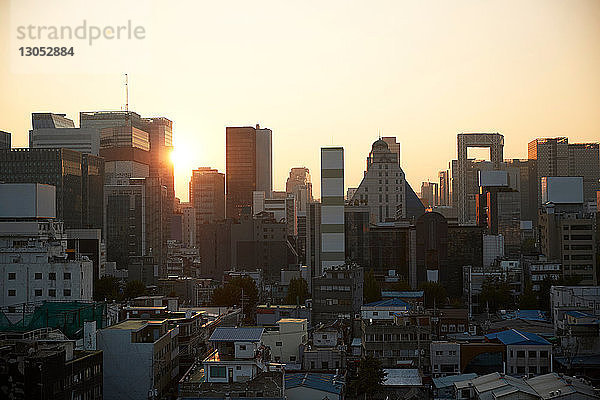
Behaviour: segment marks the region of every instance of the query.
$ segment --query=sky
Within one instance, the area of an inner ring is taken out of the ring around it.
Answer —
[[[463,132],[499,132],[505,136],[505,158],[527,158],[527,142],[537,137],[568,136],[571,142],[600,141],[600,0],[492,0],[296,1],[146,1],[135,3],[151,15],[145,17],[148,44],[152,46],[152,60],[128,61],[121,72],[113,56],[96,61],[93,74],[87,69],[25,73],[6,62],[0,63],[0,130],[13,132],[13,147],[27,147],[32,112],[65,113],[79,124],[78,111],[120,110],[125,102],[122,73],[129,72],[129,109],[145,116],[164,116],[174,121],[176,193],[185,202],[191,169],[205,165],[225,171],[225,126],[261,125],[273,130],[274,190],[284,190],[290,167],[307,166],[311,172],[316,197],[320,191],[320,147],[334,145],[345,148],[345,186],[356,187],[360,182],[371,145],[379,136],[396,136],[401,144],[402,167],[410,184],[418,192],[422,181],[437,180],[437,175],[456,155],[456,134]],[[14,61],[17,52],[9,44],[14,34],[10,0],[0,0],[0,58]],[[70,15],[58,0],[40,1],[40,19]]]

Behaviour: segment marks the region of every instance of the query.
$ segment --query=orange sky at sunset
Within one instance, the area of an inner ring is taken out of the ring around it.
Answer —
[[[290,167],[307,166],[311,170],[315,195],[319,195],[319,147],[335,144],[345,146],[346,187],[357,186],[362,178],[366,157],[377,135],[397,136],[402,148],[402,167],[416,192],[424,179],[437,180],[437,172],[456,156],[456,134],[462,132],[499,132],[505,135],[505,158],[525,158],[528,141],[538,136],[568,136],[571,142],[600,140],[600,0],[465,1],[257,1],[201,2],[189,1],[141,1],[152,10],[153,21],[147,28],[155,62],[143,70],[134,65],[128,70],[130,81],[130,109],[144,116],[165,116],[173,120],[176,151],[176,192],[183,201],[187,200],[187,184],[192,167],[209,166],[225,172],[225,126],[260,124],[273,130],[274,189],[283,190]],[[0,130],[13,132],[13,147],[27,146],[32,112],[44,111],[68,114],[78,124],[78,111],[119,110],[124,103],[123,76],[118,74],[28,74],[14,73],[5,61],[0,64]],[[0,0],[0,56],[8,60],[10,29],[9,1]],[[63,13],[59,6],[53,12]]]

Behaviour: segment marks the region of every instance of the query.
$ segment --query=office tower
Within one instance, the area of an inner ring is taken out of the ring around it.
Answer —
[[[583,193],[585,202],[595,201],[596,191],[600,190],[600,148],[598,143],[583,143],[569,144],[567,137],[559,137],[557,138],[539,138],[532,141],[528,144],[528,158],[531,160],[537,160],[537,181],[539,194],[538,199],[541,203],[541,178],[547,176],[547,177],[558,176],[579,176],[583,177]]]
[[[384,281],[386,276],[391,273],[395,276],[399,277],[406,282],[413,288],[417,289],[416,252],[416,236],[415,227],[407,221],[395,221],[397,222],[380,223],[370,226],[368,234],[369,258],[370,263],[369,268],[373,270],[376,278],[380,281]]]
[[[533,225],[537,225],[538,194],[537,177],[537,164],[536,160],[507,159],[505,162],[505,170],[509,173],[511,186],[519,192],[520,202],[520,221],[532,221]]]
[[[422,182],[421,187],[421,194],[420,198],[422,202],[425,207],[433,207],[439,205],[439,199],[438,184],[434,182]]]
[[[158,177],[149,177],[147,178],[131,179],[128,185],[106,185],[104,190],[106,209],[104,220],[104,225],[106,229],[105,237],[107,250],[107,260],[116,262],[119,269],[128,268],[129,258],[137,256],[154,256],[154,262],[162,268],[166,257],[167,228],[163,226],[163,216],[166,211],[167,204],[167,197],[166,188],[160,184]],[[156,277],[160,271],[156,271]]]
[[[51,185],[27,183],[25,184],[0,184],[0,270],[0,274],[3,278],[0,306],[14,306],[18,304],[60,300],[91,300],[93,284],[93,265],[91,260],[81,258],[80,254],[67,252],[67,239],[62,222],[56,219],[56,188]]]
[[[297,204],[297,212],[305,212],[308,203],[313,201],[312,190],[311,176],[308,168],[304,167],[296,167],[291,169],[286,182],[286,192],[295,196]]]
[[[226,127],[226,179],[227,205],[226,214],[227,218],[239,218],[244,207],[252,208],[252,195],[253,191],[264,191],[267,199],[271,197],[272,187],[272,145],[271,140],[272,132],[268,129],[261,129],[258,125],[255,127]]]
[[[182,208],[182,242],[185,247],[197,247],[197,229],[196,225],[197,221],[196,216],[196,212],[192,205],[188,203],[189,204]]]
[[[574,277],[578,279],[580,285],[597,285],[598,280],[596,259],[598,242],[596,236],[598,232],[596,225],[596,214],[586,212],[583,207],[584,199],[583,191],[584,181],[583,177],[542,177],[541,184],[541,198],[543,206],[539,215],[540,251],[551,261],[560,261],[563,265],[563,273],[565,277]]]
[[[99,156],[100,140],[99,130],[91,127],[81,128],[76,128],[73,121],[65,116],[67,114],[41,113],[32,113],[32,128],[29,132],[29,148],[65,148],[81,152]]]
[[[192,171],[192,175],[189,185],[190,203],[195,211],[196,221],[197,225],[216,222],[225,218],[225,175],[217,170],[206,167],[202,167]]]
[[[388,146],[388,148],[392,153],[397,154],[398,165],[401,166],[401,158],[400,143],[396,141],[396,137],[381,137],[381,141],[382,139]]]
[[[262,128],[257,124],[255,129],[256,133],[256,191],[264,191],[267,197],[270,198],[273,190],[272,177],[272,131],[266,128]]]
[[[344,234],[344,149],[341,147],[325,147],[321,149],[321,225],[320,229],[321,235],[321,269],[319,274],[329,267],[343,265],[345,261]]]
[[[297,236],[298,232],[297,225],[297,218],[296,199],[293,194],[286,194],[286,197],[280,198],[266,198],[265,192],[261,191],[255,191],[253,194],[253,206],[252,208],[253,216],[265,212],[272,213],[274,219],[278,222],[285,222],[287,227],[287,236]]]
[[[364,206],[349,204],[345,206],[344,214],[345,230],[345,248],[346,260],[366,268],[370,268],[369,246],[370,210],[368,206]]]
[[[313,201],[308,204],[306,215],[306,264],[311,267],[311,276],[316,276],[320,273],[321,261],[321,211],[322,207],[321,203]]]
[[[0,131],[0,149],[10,149],[11,147],[11,133],[3,131]]]
[[[489,148],[491,169],[497,170],[501,168],[501,164],[503,161],[503,152],[504,140],[503,135],[496,133],[470,133],[466,134],[457,134],[457,150],[458,156],[456,180],[457,178],[457,198],[458,218],[459,224],[467,224],[475,222],[475,198],[477,190],[471,191],[470,189],[468,173],[470,161],[467,157],[468,148],[474,147],[479,148]]]
[[[150,151],[150,159],[149,170],[150,176],[159,176],[161,185],[167,187],[167,204],[165,218],[165,223],[168,224],[174,209],[175,200],[174,179],[174,166],[171,158],[171,154],[173,150],[172,133],[172,121],[163,117],[152,117],[150,118],[142,118],[142,121],[145,125],[145,130],[149,133]]]
[[[102,220],[102,202],[103,162],[102,158],[68,149],[41,149],[20,148],[0,150],[0,180],[9,183],[41,183],[56,186],[56,196],[57,218],[62,221],[66,229],[93,228],[102,228],[102,224],[97,223]]]
[[[375,221],[381,222],[391,219],[407,218],[406,202],[405,178],[404,173],[398,164],[397,154],[390,151],[386,142],[380,139],[373,143],[371,151],[367,159],[367,169],[362,181],[350,202],[368,206]]]
[[[476,226],[468,226],[452,225],[448,224],[448,281],[445,285],[449,296],[454,297],[460,297],[463,293],[463,267],[470,266],[474,270],[481,270],[483,265],[483,234],[484,228]]]
[[[449,172],[446,170],[439,172],[438,177],[439,175],[439,205],[444,206],[450,206],[450,183]]]
[[[416,258],[417,284],[430,281],[439,282],[445,285],[449,283],[452,277],[448,268],[448,224],[445,218],[440,214],[433,212],[428,212],[419,217],[416,222]]]

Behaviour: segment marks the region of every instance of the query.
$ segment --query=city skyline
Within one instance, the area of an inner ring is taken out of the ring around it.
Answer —
[[[450,5],[442,3],[381,3],[378,8],[356,3],[322,3],[316,15],[308,4],[300,7],[271,3],[262,7],[238,4],[233,14],[216,5],[196,5],[185,1],[169,7],[153,2],[154,11],[166,18],[154,26],[154,46],[172,48],[169,56],[147,72],[130,72],[129,109],[143,115],[162,115],[174,121],[174,142],[179,156],[176,165],[176,194],[185,202],[191,170],[205,165],[225,172],[225,127],[262,125],[273,130],[273,189],[283,190],[290,167],[307,166],[315,182],[319,182],[319,149],[324,146],[344,146],[347,187],[358,187],[365,168],[364,160],[377,136],[396,136],[402,147],[402,167],[410,184],[417,189],[422,181],[436,181],[439,170],[447,168],[448,161],[456,158],[456,134],[463,132],[499,132],[505,136],[505,158],[527,158],[527,143],[538,137],[568,136],[573,143],[599,140],[600,76],[600,51],[594,38],[600,37],[600,3],[593,1],[570,2],[486,3],[463,1]],[[31,112],[65,113],[76,121],[79,111],[107,109],[118,110],[125,104],[122,74],[18,74],[5,63],[0,66],[0,84],[10,96],[3,96],[0,105],[4,112],[0,129],[12,132],[13,147],[26,147]],[[186,37],[194,38],[197,50],[185,52],[186,46],[168,47]],[[203,24],[191,24],[193,12],[180,12],[186,8],[202,11]],[[8,4],[0,4],[0,22],[8,27]],[[1,40],[0,53],[8,58],[8,40]],[[167,65],[178,65],[178,74],[164,74]],[[250,60],[241,68],[235,61],[244,58]],[[178,25],[168,21],[171,15],[177,15]],[[239,41],[241,31],[248,37]],[[315,197],[321,196],[315,184]]]

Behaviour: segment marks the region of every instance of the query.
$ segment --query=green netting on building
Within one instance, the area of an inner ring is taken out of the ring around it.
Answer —
[[[6,309],[0,310],[0,331],[7,332],[25,332],[36,329],[43,328],[54,328],[59,329],[69,338],[74,339],[82,337],[84,321],[96,321],[96,327],[100,329],[105,327],[106,303],[88,303],[75,301],[73,302],[45,302],[40,305],[33,307],[29,305],[17,306],[10,312],[11,320],[15,321],[16,315],[21,314],[22,316],[18,321],[11,323],[6,314]]]

